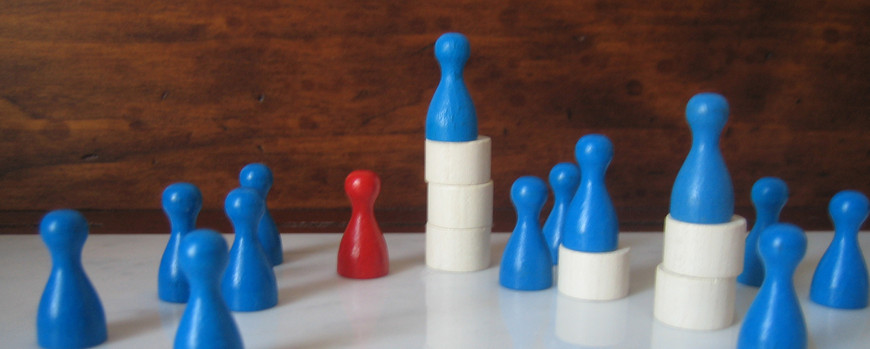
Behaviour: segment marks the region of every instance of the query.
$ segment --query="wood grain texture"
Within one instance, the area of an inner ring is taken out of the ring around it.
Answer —
[[[716,91],[730,99],[732,114],[721,144],[734,182],[739,213],[751,218],[750,187],[761,176],[780,176],[790,185],[791,197],[782,217],[811,229],[828,229],[826,205],[833,193],[850,187],[870,194],[870,64],[870,4],[866,1],[437,1],[172,1],[10,1],[0,2],[0,210],[14,211],[69,207],[92,210],[159,210],[161,189],[175,181],[188,181],[202,188],[206,210],[220,210],[225,194],[237,185],[238,171],[248,162],[265,162],[276,174],[269,204],[275,210],[335,210],[350,206],[341,187],[345,176],[354,169],[368,168],[378,172],[384,185],[376,206],[381,211],[425,211],[426,188],[423,182],[423,137],[426,109],[440,77],[432,46],[442,32],[458,31],[468,35],[473,50],[464,76],[476,105],[481,133],[492,137],[496,210],[512,219],[508,191],[513,180],[527,173],[545,178],[553,164],[573,159],[573,145],[584,133],[601,132],[613,139],[616,154],[606,179],[621,221],[659,229],[667,211],[671,186],[691,143],[683,112],[687,100],[697,92]],[[426,215],[414,214],[418,228],[421,232]]]

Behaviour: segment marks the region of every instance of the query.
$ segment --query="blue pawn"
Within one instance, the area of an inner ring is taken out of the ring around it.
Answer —
[[[796,268],[805,255],[807,242],[804,232],[796,226],[789,224],[773,224],[761,233],[758,243],[758,251],[765,267],[766,275],[759,291],[749,309],[741,327],[738,339],[738,349],[779,348],[798,349],[807,347],[808,336],[803,314],[793,284],[793,276]]]
[[[554,205],[543,227],[543,233],[549,247],[552,260],[554,265],[558,265],[558,251],[561,243],[567,209],[576,191],[580,181],[580,170],[574,163],[560,163],[553,167],[549,175],[549,180],[550,186],[554,194]]]
[[[40,234],[51,255],[52,269],[37,310],[37,335],[39,345],[44,348],[85,348],[99,345],[107,340],[107,329],[104,311],[99,297],[87,276],[81,262],[82,250],[88,235],[88,223],[79,212],[72,210],[57,210],[49,213],[42,219],[40,226]]]
[[[691,98],[686,107],[686,117],[692,132],[692,147],[676,178],[671,194],[670,213],[671,217],[680,221],[699,224],[718,224],[730,222],[734,211],[734,193],[729,173],[719,148],[720,136],[728,117],[729,107],[725,97],[712,93],[700,93]]]
[[[810,299],[819,304],[834,308],[849,309],[860,309],[868,306],[868,273],[866,265],[858,240],[858,233],[870,210],[870,204],[867,197],[856,191],[846,190],[835,195],[829,203],[829,212],[835,226],[834,239],[820,261],[815,271],[810,290]]]
[[[756,211],[756,222],[746,238],[743,271],[736,279],[743,284],[757,287],[761,285],[764,279],[764,269],[757,251],[757,242],[761,232],[769,226],[778,222],[780,214],[788,198],[788,188],[784,181],[775,177],[765,177],[758,180],[753,186],[751,192],[752,201]]]
[[[517,223],[503,253],[500,269],[500,284],[504,287],[517,290],[539,290],[546,289],[552,286],[552,263],[547,245],[540,228],[539,217],[548,194],[546,185],[541,179],[531,176],[525,176],[517,179],[511,187],[511,198],[517,213]]]
[[[269,208],[265,208],[263,216],[258,223],[257,236],[266,255],[270,262],[274,266],[279,265],[283,263],[283,248],[281,238],[276,225],[268,209]],[[268,193],[273,183],[273,176],[271,171],[266,165],[258,163],[246,165],[240,172],[240,185],[243,187],[254,189],[261,195],[264,201],[264,207],[266,206]]]
[[[179,263],[190,284],[190,300],[181,319],[175,336],[174,349],[186,348],[190,349],[201,348],[243,348],[241,336],[228,307],[222,298],[219,283],[222,274],[226,268],[228,260],[227,245],[222,236],[213,230],[201,229],[189,233],[181,241]]]
[[[463,142],[476,140],[478,136],[478,130],[476,114],[473,102],[463,80],[463,71],[470,54],[470,47],[467,38],[459,33],[445,33],[435,43],[435,55],[441,68],[441,79],[430,103],[427,115],[426,126],[426,138],[430,140],[449,142]]]
[[[235,238],[230,253],[229,265],[222,279],[221,290],[229,308],[235,311],[256,311],[265,309],[275,306],[278,300],[276,278],[271,264],[264,253],[256,236],[256,229],[265,209],[263,200],[257,192],[248,188],[237,188],[229,193],[225,202],[225,210],[235,229]]]
[[[616,250],[618,246],[618,220],[612,202],[605,186],[605,172],[613,157],[614,152],[612,143],[605,135],[591,134],[583,137],[576,143],[575,152],[581,172],[581,181],[566,213],[562,244],[567,248],[577,251],[590,252],[608,252]]]
[[[162,203],[163,209],[170,222],[171,230],[170,237],[160,263],[158,273],[158,296],[161,300],[169,302],[182,303],[187,301],[189,293],[189,286],[186,279],[180,269],[178,262],[178,257],[181,241],[184,236],[195,228],[196,220],[202,206],[202,196],[200,190],[191,183],[173,183],[165,189],[162,196]]]

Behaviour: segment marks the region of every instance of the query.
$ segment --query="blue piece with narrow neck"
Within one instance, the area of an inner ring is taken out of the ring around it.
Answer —
[[[478,136],[478,130],[477,119],[474,104],[463,80],[463,73],[464,67],[470,55],[470,48],[468,40],[465,36],[459,33],[445,33],[435,43],[435,55],[441,68],[441,79],[430,103],[426,121],[426,138],[430,140],[448,142],[464,142],[476,140]]]
[[[686,107],[686,117],[692,132],[692,146],[677,176],[671,193],[670,212],[671,217],[682,222],[701,224],[718,224],[730,222],[734,212],[734,193],[731,178],[719,148],[720,136],[727,121],[729,110],[728,103],[723,96],[713,93],[701,93],[692,97]]]

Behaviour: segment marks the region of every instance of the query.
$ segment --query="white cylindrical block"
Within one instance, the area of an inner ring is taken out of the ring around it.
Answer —
[[[466,185],[487,183],[491,178],[491,139],[486,136],[478,136],[477,140],[465,142],[445,142],[429,140],[425,140],[425,180],[429,183]]]
[[[630,269],[629,256],[630,247],[624,247],[612,252],[583,252],[570,249],[561,244],[559,249],[558,288],[561,294],[585,300],[610,300],[622,298],[627,295],[629,287],[629,273]]]
[[[493,206],[493,180],[483,184],[469,185],[442,184],[430,182],[428,186],[428,202],[427,211],[429,224],[449,228],[476,228],[492,226]]]
[[[746,220],[742,217],[734,215],[730,222],[721,224],[698,224],[683,222],[675,219],[668,215],[665,221],[663,255],[663,267],[671,272],[684,275],[707,278],[725,278],[738,276],[742,272],[744,250],[746,234]]]
[[[491,226],[463,229],[441,227],[433,224],[426,224],[426,264],[433,269],[458,272],[465,272],[482,270],[488,268],[490,264],[491,252],[490,242]]]
[[[686,329],[697,330],[711,330],[720,329],[730,326],[733,321],[735,309],[736,278],[702,278],[685,275],[677,274],[665,269],[661,263],[657,266],[654,300],[654,315],[656,319],[670,326]]]

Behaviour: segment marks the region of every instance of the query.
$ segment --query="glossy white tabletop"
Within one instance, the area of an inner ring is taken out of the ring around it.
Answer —
[[[283,234],[286,262],[275,269],[279,286],[279,304],[275,308],[253,313],[234,313],[247,348],[564,348],[587,347],[622,348],[735,348],[740,323],[758,289],[739,285],[737,291],[737,322],[727,329],[716,331],[689,331],[672,328],[655,321],[652,315],[654,269],[661,259],[662,239],[661,233],[622,233],[620,244],[631,247],[631,286],[628,298],[610,302],[585,302],[561,296],[555,288],[536,292],[518,292],[501,288],[498,283],[498,263],[509,234],[493,234],[493,267],[476,273],[452,273],[430,270],[424,266],[424,234],[386,234],[392,267],[389,276],[373,280],[349,280],[334,273],[340,234]],[[160,302],[156,295],[157,269],[168,235],[91,235],[86,244],[83,263],[102,300],[107,315],[109,338],[105,348],[170,348],[177,324],[185,306]],[[7,348],[36,348],[35,325],[36,308],[50,269],[50,259],[38,235],[0,235],[0,346]],[[808,287],[815,267],[831,239],[832,233],[810,233],[807,256],[798,268],[795,279],[812,342],[817,348],[865,348],[870,346],[870,309],[846,311],[826,308],[807,301]],[[866,257],[870,249],[870,234],[862,233],[860,239]]]

